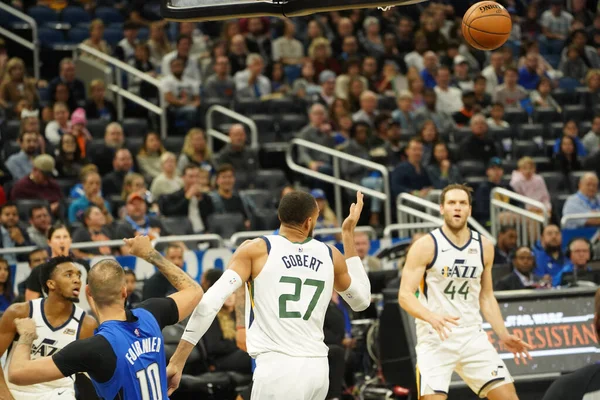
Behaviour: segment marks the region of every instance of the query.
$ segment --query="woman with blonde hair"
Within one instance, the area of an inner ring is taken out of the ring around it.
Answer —
[[[158,200],[161,196],[173,193],[179,190],[183,187],[183,179],[177,175],[176,162],[176,155],[170,152],[164,152],[160,157],[161,173],[154,178],[150,187],[150,191],[154,199]]]
[[[112,54],[109,46],[105,40],[103,40],[103,36],[105,27],[103,21],[97,18],[92,21],[89,28],[90,37],[81,43],[108,55]],[[90,57],[97,61],[101,63],[105,63],[104,61],[95,57],[91,56],[85,56]]]
[[[147,42],[150,52],[150,60],[152,64],[156,66],[161,65],[162,59],[165,55],[173,50],[173,47],[169,41],[164,29],[164,23],[161,21],[151,22],[150,27],[149,39]]]
[[[136,157],[139,169],[147,177],[153,179],[157,177],[161,172],[161,156],[166,150],[163,145],[159,134],[155,132],[148,132],[145,137],[142,145]]]
[[[199,128],[191,128],[188,132],[185,138],[183,147],[177,165],[179,173],[189,164],[193,164],[212,173],[213,169],[211,162],[212,154],[209,148],[208,148],[205,134],[203,130]]]
[[[39,98],[34,80],[27,78],[25,74],[26,71],[24,61],[16,56],[8,60],[6,68],[7,73],[3,81],[0,86],[0,107],[7,108],[11,102],[13,107],[22,99],[28,100],[31,105],[38,104]]]
[[[337,60],[332,55],[332,50],[330,40],[320,37],[313,40],[308,50],[309,59],[312,59],[315,73],[315,76],[319,76],[322,71],[326,70],[330,70],[338,74],[341,72],[341,67]]]

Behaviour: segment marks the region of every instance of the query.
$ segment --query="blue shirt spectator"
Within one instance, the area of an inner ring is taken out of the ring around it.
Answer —
[[[75,222],[81,221],[84,213],[90,206],[96,204],[92,202],[86,197],[82,196],[76,200],[69,206],[68,213],[68,219],[71,224]],[[110,213],[110,205],[108,201],[104,199],[104,204],[107,209]]]
[[[406,149],[407,161],[401,162],[393,171],[391,175],[391,187],[394,200],[400,193],[410,193],[421,196],[427,195],[425,194],[432,186],[431,181],[424,167],[421,163],[423,155],[423,145],[421,141],[417,139],[412,139],[408,144]]]
[[[40,141],[38,133],[34,132],[25,132],[19,135],[18,142],[22,151],[15,154],[10,155],[4,164],[12,176],[14,181],[16,181],[30,174],[33,167],[32,162],[34,157],[38,154]]]
[[[572,273],[576,270],[579,275],[576,280],[581,279],[586,272],[591,271],[590,267],[587,265],[592,257],[592,251],[591,244],[587,238],[575,238],[569,242],[566,254],[568,260],[560,272],[553,277],[553,286],[561,286],[565,274]]]
[[[537,241],[533,249],[536,262],[536,266],[534,272],[537,276],[544,277],[548,275],[554,280],[556,275],[560,274],[567,261],[561,249],[562,235],[558,225],[551,224],[544,228],[541,239]]]
[[[563,207],[563,216],[567,216],[575,214],[588,213],[598,213],[598,217],[596,218],[570,220],[565,224],[565,228],[572,229],[587,226],[600,226],[600,196],[598,193],[598,179],[595,173],[585,173],[580,179],[578,187],[578,192],[568,197]]]

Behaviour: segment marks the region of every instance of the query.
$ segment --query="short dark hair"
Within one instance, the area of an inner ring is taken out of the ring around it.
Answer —
[[[505,74],[509,72],[513,72],[518,75],[519,73],[517,68],[513,67],[507,67],[505,71]]]
[[[188,170],[195,169],[199,169],[201,168],[197,165],[193,164],[188,164],[183,168],[182,172],[182,176],[185,175]]]
[[[57,223],[50,228],[47,235],[47,238],[49,241],[57,230],[64,229],[69,233],[70,236],[70,232],[68,228],[65,224],[59,223]]]
[[[127,267],[125,267],[124,269],[123,267],[124,275],[130,275],[134,277],[134,279],[137,279],[134,271],[131,269]]]
[[[27,256],[28,262],[31,262],[31,257],[35,254],[42,251],[48,251],[45,249],[40,247],[36,247],[36,248],[29,252]]]
[[[474,83],[478,83],[476,82],[481,81],[487,82],[487,79],[482,75],[477,75],[474,79]]]
[[[468,197],[468,201],[469,205],[472,205],[472,195],[473,191],[472,187],[469,186],[465,184],[450,184],[443,189],[440,196],[440,200],[441,204],[444,204],[446,195],[448,191],[455,190],[460,190],[464,191],[467,195]]]
[[[179,34],[176,40],[176,44],[178,45],[181,41],[186,39],[192,42],[192,39],[190,35],[184,34]]]
[[[184,248],[180,245],[176,243],[168,243],[168,244],[165,250],[165,255],[166,255],[168,251],[172,249],[184,251]]]
[[[522,246],[517,246],[517,248],[509,255],[512,257],[509,257],[513,260],[515,259],[518,252],[522,249],[526,249],[531,253],[533,253],[532,249],[527,246],[521,245]]]
[[[505,107],[503,103],[497,102],[495,103],[494,104],[493,102],[492,107],[498,107],[504,109]]]
[[[48,210],[47,206],[42,204],[35,204],[37,205],[33,205],[29,210],[29,212],[28,214],[30,219],[33,218],[34,211],[41,209],[45,209]]]
[[[498,233],[500,234],[504,234],[512,230],[515,230],[516,232],[516,227],[512,225],[505,225],[501,226]]]
[[[235,168],[230,164],[227,163],[220,165],[217,169],[215,177],[218,178],[222,173],[231,172],[235,174]]]
[[[39,266],[38,268],[41,268],[40,273],[40,283],[44,293],[49,294],[49,289],[47,285],[47,281],[51,279],[56,269],[60,264],[69,263],[73,263],[74,259],[69,256],[60,256],[51,258],[45,263]]]
[[[204,277],[206,281],[208,284],[208,288],[212,287],[221,276],[222,276],[223,272],[222,270],[215,268],[213,268],[205,272]]]
[[[5,208],[14,207],[18,209],[18,208],[17,204],[11,201],[9,201],[0,206],[0,214],[2,213]]]
[[[24,131],[19,134],[18,139],[19,142],[22,142],[25,136],[30,134],[37,135],[38,135],[38,133],[34,131]]]
[[[316,201],[314,197],[308,193],[303,191],[295,191],[287,194],[281,199],[278,210],[278,217],[282,224],[297,226],[303,224],[314,212],[317,207]]]

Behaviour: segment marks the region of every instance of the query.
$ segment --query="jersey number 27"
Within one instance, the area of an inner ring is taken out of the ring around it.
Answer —
[[[281,283],[294,284],[294,294],[282,294],[279,298],[279,318],[301,318],[304,320],[309,320],[312,313],[317,304],[320,297],[324,289],[325,282],[312,279],[306,279],[303,283],[300,278],[287,276],[282,276],[279,282]],[[312,286],[316,288],[308,307],[304,315],[298,311],[287,311],[287,302],[298,302],[300,299],[303,286]]]

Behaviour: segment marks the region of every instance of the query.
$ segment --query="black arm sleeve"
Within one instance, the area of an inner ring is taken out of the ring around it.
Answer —
[[[97,335],[92,337],[76,341],[71,343],[52,356],[53,361],[57,367],[66,378],[78,372],[86,372],[96,381],[101,383],[106,382],[111,379],[115,371],[117,363],[117,358],[109,342],[102,335]]]
[[[137,308],[142,308],[150,312],[154,316],[162,330],[166,326],[176,324],[179,320],[179,312],[177,305],[173,299],[168,297],[164,298],[151,298],[141,303]]]

